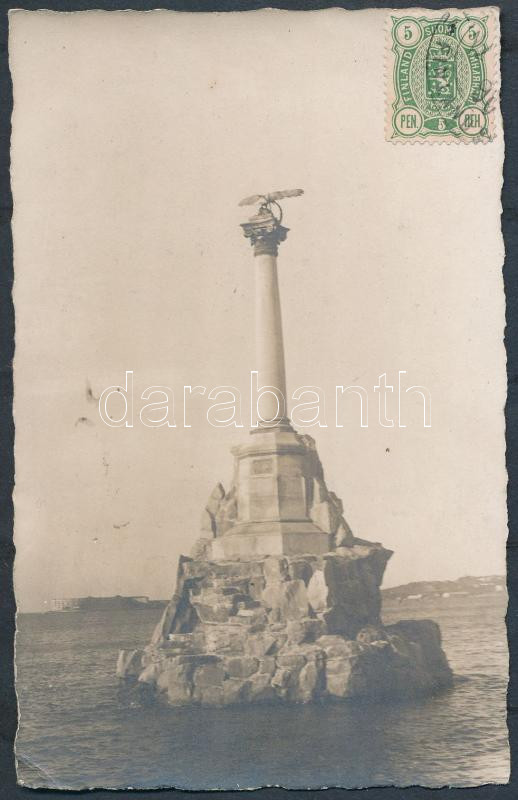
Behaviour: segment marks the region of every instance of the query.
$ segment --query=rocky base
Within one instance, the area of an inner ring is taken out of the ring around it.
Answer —
[[[179,564],[176,593],[166,609],[149,646],[143,651],[120,651],[116,675],[152,688],[158,697],[173,705],[200,704],[213,706],[274,701],[301,703],[326,698],[406,699],[448,688],[452,683],[452,674],[441,646],[439,626],[431,620],[407,620],[383,627],[380,617],[381,603],[379,588],[386,563],[391,553],[379,545],[355,539],[353,544],[323,555],[273,556],[253,561],[218,562],[181,557]]]

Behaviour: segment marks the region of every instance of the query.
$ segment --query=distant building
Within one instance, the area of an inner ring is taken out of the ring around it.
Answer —
[[[96,597],[91,596],[75,598],[66,598],[54,599],[51,604],[51,610],[55,612],[103,611],[130,609],[139,610],[151,608],[161,608],[166,605],[165,601],[157,600],[150,600],[148,596],[118,596]]]
[[[75,611],[79,610],[79,603],[78,598],[56,598],[51,601],[51,611],[57,611],[66,612]]]

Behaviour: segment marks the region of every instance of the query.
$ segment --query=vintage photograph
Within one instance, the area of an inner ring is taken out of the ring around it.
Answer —
[[[500,222],[504,141],[500,108],[500,40],[498,8],[393,10],[356,10],[219,12],[10,12],[9,54],[14,100],[11,156],[16,330],[14,413],[16,427],[15,526],[17,777],[24,787],[56,789],[250,789],[267,786],[301,789],[506,784],[510,775],[507,711],[505,396],[503,245]]]

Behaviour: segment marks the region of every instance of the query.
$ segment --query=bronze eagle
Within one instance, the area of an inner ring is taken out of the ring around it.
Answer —
[[[278,200],[285,198],[299,196],[303,194],[303,189],[292,189],[290,190],[285,190],[272,192],[268,194],[257,194],[247,197],[240,201],[238,205],[241,206],[253,205],[259,203],[265,206],[271,203],[277,203]]]

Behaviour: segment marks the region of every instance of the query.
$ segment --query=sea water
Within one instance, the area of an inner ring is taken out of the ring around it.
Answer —
[[[454,596],[386,604],[383,617],[387,623],[404,618],[433,618],[441,625],[444,648],[456,676],[453,690],[413,704],[352,704],[345,702],[291,706],[250,706],[216,709],[194,707],[172,708],[135,698],[135,694],[122,690],[114,675],[118,650],[143,647],[148,641],[161,610],[39,614],[19,614],[17,625],[17,690],[21,717],[16,747],[19,780],[27,786],[74,789],[90,787],[129,788],[175,787],[189,789],[233,789],[275,785],[292,788],[359,787],[379,785],[472,786],[490,782],[506,783],[509,776],[509,756],[506,721],[506,694],[508,674],[504,593],[482,596]]]

